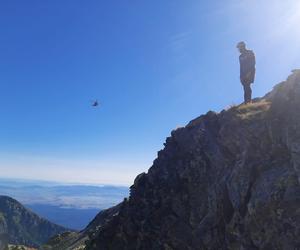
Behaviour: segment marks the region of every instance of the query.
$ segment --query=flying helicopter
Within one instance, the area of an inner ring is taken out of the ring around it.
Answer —
[[[93,102],[92,100],[92,107],[98,107],[99,105],[99,104],[98,100],[94,100]]]

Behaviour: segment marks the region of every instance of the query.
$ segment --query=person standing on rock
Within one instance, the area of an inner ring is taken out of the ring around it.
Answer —
[[[255,68],[256,61],[255,59],[255,55],[253,51],[246,48],[246,44],[242,41],[237,44],[237,47],[240,53],[239,59],[240,63],[240,79],[242,84],[244,88],[244,103],[246,104],[251,102],[252,98],[252,93],[251,84],[254,82],[256,69]]]

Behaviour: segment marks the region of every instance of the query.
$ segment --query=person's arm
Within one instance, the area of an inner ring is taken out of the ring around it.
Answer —
[[[256,63],[256,59],[255,55],[253,51],[251,51],[251,56],[252,66],[251,64],[252,68],[255,68]]]
[[[243,62],[241,54],[239,57],[240,69],[240,79],[242,79],[243,71]]]

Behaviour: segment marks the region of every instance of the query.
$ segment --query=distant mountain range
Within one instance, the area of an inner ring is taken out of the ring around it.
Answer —
[[[22,180],[8,179],[0,178],[0,195],[4,195],[12,197],[22,203],[26,207],[30,209],[39,215],[55,223],[63,226],[69,228],[80,230],[86,227],[89,222],[94,218],[99,211],[108,208],[117,204],[130,194],[128,187],[116,186],[102,186],[80,185],[68,185],[51,182]]]
[[[57,206],[50,205],[44,204],[34,204],[30,205],[26,205],[26,207],[38,214],[40,216],[46,218],[51,221],[59,225],[62,225],[69,228],[76,230],[81,230],[86,227],[86,226],[101,210],[93,208],[82,209],[74,208],[65,208]]]
[[[79,208],[77,209],[96,208],[102,210],[110,207],[118,203],[128,196],[129,192],[129,188],[124,186],[120,186],[104,185],[100,186],[86,185],[68,185],[64,184],[39,181],[26,181],[0,178],[0,195],[5,195],[13,197],[23,204],[44,204],[68,208]]]
[[[57,234],[67,231],[67,229],[61,226],[52,223],[45,219],[44,219],[27,209],[20,203],[14,199],[6,196],[0,196],[0,246],[6,243],[14,244],[19,245],[24,245],[34,247],[38,247],[47,241],[51,237]]]

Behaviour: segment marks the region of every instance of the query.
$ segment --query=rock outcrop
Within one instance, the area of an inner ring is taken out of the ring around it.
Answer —
[[[173,131],[149,171],[138,176],[131,188],[130,198],[121,203],[118,214],[112,217],[96,229],[86,249],[99,250],[129,250],[138,249],[164,250],[231,249],[236,250],[269,249],[300,249],[300,96],[300,73],[297,69],[286,81],[276,86],[272,92],[248,105],[241,105],[219,113],[210,112],[190,122],[187,126]]]

